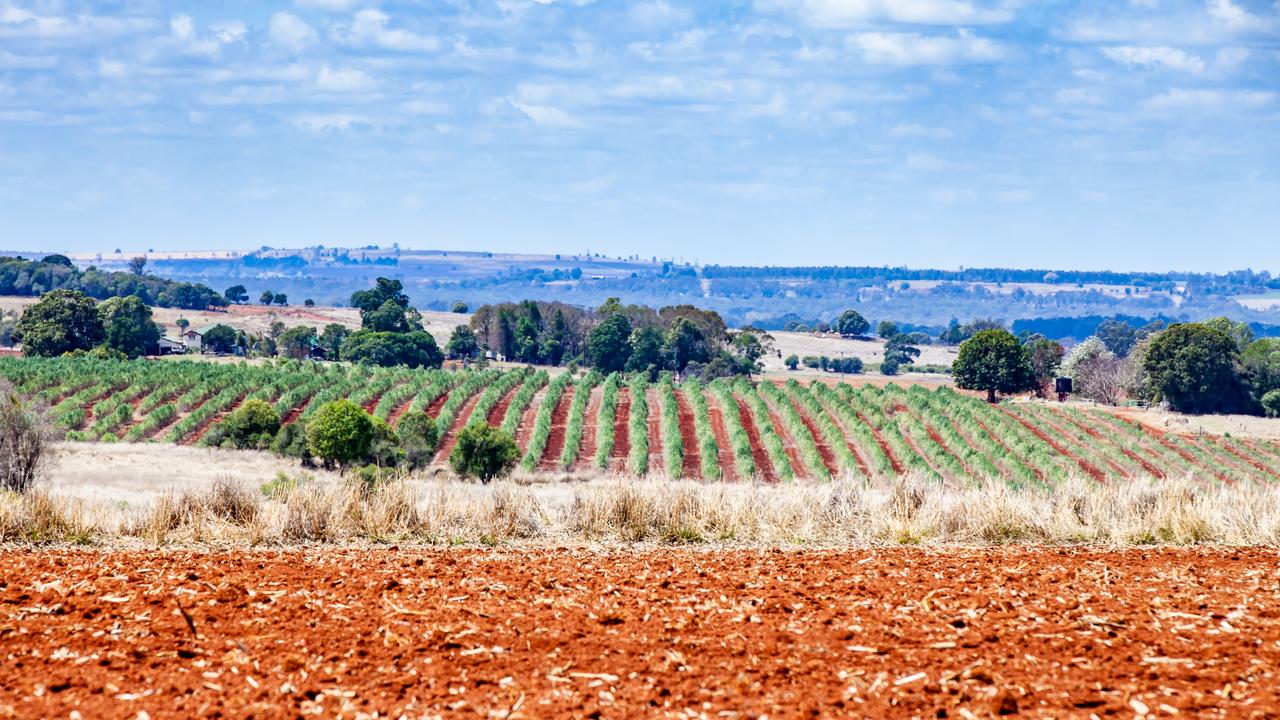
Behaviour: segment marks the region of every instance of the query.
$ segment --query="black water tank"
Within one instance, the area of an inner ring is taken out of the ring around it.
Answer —
[[[1073,392],[1073,383],[1072,378],[1062,377],[1055,378],[1055,392],[1061,394]]]

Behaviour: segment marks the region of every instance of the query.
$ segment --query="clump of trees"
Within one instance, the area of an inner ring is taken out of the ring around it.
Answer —
[[[416,368],[439,368],[443,363],[444,355],[433,337],[424,331],[420,312],[412,307],[400,281],[386,278],[376,278],[375,288],[353,292],[350,304],[361,312],[362,328],[340,339],[338,357],[344,360],[382,366],[394,366],[401,365]]]
[[[50,357],[77,352],[99,351],[110,356],[136,357],[154,351],[161,332],[152,319],[151,309],[135,296],[112,298],[100,304],[80,291],[55,290],[44,294],[38,301],[25,309],[16,324],[13,334],[14,339],[22,343],[26,355]]]
[[[483,422],[477,422],[469,425],[458,433],[457,443],[450,456],[449,461],[452,467],[461,476],[478,478],[485,484],[493,479],[507,475],[514,469],[520,457],[520,450],[511,435],[499,428],[494,428]]]
[[[1003,329],[980,330],[960,345],[958,355],[952,366],[952,373],[958,387],[987,392],[987,402],[997,402],[997,393],[1007,395],[1033,390],[1038,382],[1027,350],[1012,333]]]
[[[78,291],[92,298],[100,300],[115,297],[136,297],[146,305],[200,310],[228,305],[228,300],[205,285],[170,281],[140,272],[107,272],[92,266],[82,271],[63,255],[50,255],[38,260],[31,260],[21,257],[0,257],[0,295],[37,296],[56,290]]]

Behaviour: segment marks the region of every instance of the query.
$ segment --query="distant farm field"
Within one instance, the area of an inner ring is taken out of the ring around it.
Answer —
[[[432,464],[445,467],[459,430],[477,420],[506,429],[519,443],[524,471],[782,482],[800,479],[824,480],[837,476],[884,478],[910,474],[961,484],[997,479],[1015,487],[1051,487],[1075,475],[1102,481],[1132,477],[1193,477],[1206,482],[1236,483],[1269,482],[1280,475],[1280,444],[1270,439],[1171,433],[1112,412],[1087,406],[1021,402],[991,405],[948,388],[863,386],[735,381],[650,383],[591,373],[577,377],[531,370],[416,371],[286,362],[255,366],[176,362],[1,358],[0,374],[50,405],[52,418],[73,441],[203,443],[212,428],[249,398],[271,402],[286,424],[304,421],[326,402],[346,397],[393,426],[408,413],[423,412],[436,421],[442,440]]]

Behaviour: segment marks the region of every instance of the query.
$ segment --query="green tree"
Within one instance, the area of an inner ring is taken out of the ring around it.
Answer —
[[[1143,363],[1149,385],[1155,393],[1155,399],[1167,401],[1175,411],[1191,413],[1235,412],[1244,409],[1244,388],[1236,369],[1240,356],[1236,339],[1221,329],[1198,323],[1176,324],[1153,338],[1147,351]]]
[[[274,303],[283,306],[288,306],[288,301],[286,293],[276,293],[274,297]]]
[[[922,352],[913,344],[910,336],[902,333],[898,333],[887,339],[883,350],[885,362],[891,363],[895,371],[899,366],[911,364]]]
[[[202,440],[205,444],[219,447],[252,448],[265,448],[271,444],[281,426],[281,419],[278,413],[270,403],[259,399],[248,399],[239,408],[229,414],[222,423],[214,426]]]
[[[1128,355],[1137,341],[1137,331],[1126,322],[1118,319],[1106,319],[1099,324],[1094,334],[1116,357],[1122,358]]]
[[[315,329],[309,326],[296,326],[281,334],[276,340],[278,352],[292,359],[304,359],[310,356],[312,349],[317,343],[317,337]]]
[[[274,303],[276,295],[273,291],[265,290],[260,294],[259,303],[262,305],[270,305]]]
[[[422,325],[420,317],[416,310],[408,309],[389,299],[378,308],[368,313],[362,313],[363,320],[362,329],[378,332],[387,332],[404,333],[422,331]]]
[[[350,361],[386,367],[397,366],[438,368],[442,365],[444,357],[435,340],[430,334],[423,332],[396,333],[361,330],[350,335],[343,341],[340,351],[340,359]]]
[[[128,265],[130,272],[137,276],[141,276],[145,275],[145,268],[147,264],[147,258],[144,256],[135,256],[128,261]]]
[[[671,358],[673,369],[682,373],[690,362],[705,363],[709,358],[709,350],[706,336],[693,321],[686,317],[677,317],[667,329],[664,341],[667,355]]]
[[[878,323],[877,328],[877,335],[881,338],[887,340],[899,334],[900,332],[897,324],[889,320],[885,320]]]
[[[356,403],[344,399],[323,404],[308,421],[306,431],[307,447],[311,455],[321,459],[328,465],[335,463],[344,466],[368,458],[376,431],[371,416]]]
[[[465,314],[469,312],[469,308],[468,304],[462,301],[455,301],[451,307],[451,312],[458,314]]]
[[[458,359],[473,358],[479,354],[479,344],[475,333],[468,325],[458,325],[454,329],[445,348],[446,356],[451,359]]]
[[[237,334],[234,329],[226,325],[218,324],[207,330],[202,337],[202,349],[218,353],[233,353],[237,340]]]
[[[626,363],[625,368],[628,372],[643,372],[647,373],[651,381],[656,381],[658,372],[666,368],[663,352],[663,334],[657,327],[646,326],[633,329],[630,338],[631,354]]]
[[[833,321],[832,326],[835,331],[843,337],[858,337],[864,335],[870,327],[869,323],[861,314],[854,310],[850,309],[842,313]]]
[[[991,329],[979,331],[961,344],[957,357],[952,366],[952,373],[958,388],[987,391],[987,402],[996,402],[996,393],[1011,394],[1034,389],[1036,380],[1032,367],[1025,350],[1014,335],[1006,330]]]
[[[450,456],[450,464],[457,473],[465,477],[476,477],[485,483],[508,474],[513,470],[520,456],[520,451],[514,440],[509,434],[498,428],[494,428],[481,421],[469,425],[458,434],[457,443]]]
[[[1044,397],[1047,387],[1053,382],[1060,367],[1065,353],[1063,346],[1059,343],[1041,336],[1036,336],[1029,339],[1024,345],[1036,382],[1035,390],[1037,397]]]
[[[738,364],[737,372],[748,376],[761,371],[762,367],[760,361],[764,356],[772,350],[774,338],[763,330],[747,325],[732,335],[730,346]]]
[[[340,349],[343,342],[350,333],[349,329],[344,325],[336,323],[330,323],[324,327],[319,338],[320,347],[324,350],[326,359],[333,360],[337,360],[340,355]]]
[[[1248,384],[1251,396],[1259,401],[1271,391],[1280,389],[1280,338],[1264,338],[1252,342],[1241,355],[1244,381]]]
[[[785,366],[790,370],[793,371],[797,370],[800,363],[800,359],[797,355],[793,354],[788,356],[784,361]]]
[[[105,336],[102,320],[94,301],[81,292],[68,290],[54,290],[44,294],[39,301],[24,310],[16,326],[15,336],[22,344],[26,355],[52,357],[79,350],[88,350],[102,342]]]
[[[1246,322],[1235,322],[1225,317],[1218,317],[1203,322],[1206,326],[1219,330],[1233,339],[1241,353],[1254,341],[1255,335],[1252,329]]]
[[[1280,389],[1272,390],[1262,396],[1260,403],[1266,415],[1273,418],[1280,417]]]
[[[620,313],[612,313],[590,333],[588,344],[588,356],[593,366],[603,374],[623,371],[631,354],[630,339],[632,329],[630,321]]]
[[[242,285],[235,285],[225,289],[224,296],[229,303],[236,304],[246,303],[249,299],[249,295],[247,289]]]
[[[153,322],[151,309],[135,296],[109,298],[99,305],[99,312],[104,330],[106,346],[125,354],[128,358],[135,358],[145,354],[150,349],[156,348],[161,334],[159,327]]]
[[[414,469],[424,467],[430,463],[439,444],[439,429],[437,424],[425,411],[408,414],[401,418],[396,428],[407,464]]]

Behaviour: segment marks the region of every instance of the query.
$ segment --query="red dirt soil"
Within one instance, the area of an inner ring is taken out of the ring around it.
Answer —
[[[393,427],[396,427],[402,418],[408,413],[412,406],[415,399],[413,395],[411,395],[403,401],[388,414],[387,423]]]
[[[768,413],[768,418],[774,429],[775,433],[781,441],[785,452],[788,457],[793,473],[797,479],[813,478],[808,467],[800,455],[797,444],[779,415],[770,407]]]
[[[876,442],[888,459],[895,473],[901,475],[904,471],[904,467],[901,460],[895,454],[877,427],[869,421],[865,414],[860,411],[855,411],[859,419],[871,432]]]
[[[1134,717],[1276,717],[1280,710],[1280,563],[1275,550],[894,549],[845,551],[324,550],[275,552],[167,552],[11,551],[0,557],[6,569],[0,587],[0,717],[371,717],[821,717]]]
[[[306,410],[314,397],[315,393],[305,398],[282,419],[282,426],[290,425],[297,421]]]
[[[1069,423],[1091,438],[1110,444],[1110,440],[1097,430],[1062,412],[1056,408],[1050,407],[1049,414],[1056,418],[1056,422],[1063,423]],[[1115,444],[1115,448],[1132,461],[1138,463],[1144,471],[1160,479],[1164,479],[1167,475],[1165,471],[1125,447]]]
[[[453,389],[447,389],[428,404],[426,411],[429,416],[433,419],[438,417],[444,405],[447,401],[450,393]]]
[[[490,411],[486,418],[486,423],[492,427],[499,427],[503,423],[506,413],[512,402],[515,396],[521,389],[523,383],[518,383],[508,391]]]
[[[596,441],[598,418],[603,396],[603,387],[598,385],[592,389],[585,412],[581,445],[577,459],[572,469],[585,470],[592,467],[597,447]]]
[[[681,390],[675,390],[678,413],[678,420],[683,452],[680,474],[684,478],[701,478],[700,450],[698,446],[694,415],[685,393]]]
[[[483,393],[477,390],[460,407],[448,429],[442,433],[434,464],[441,465],[447,463],[454,447],[456,446],[459,432],[463,429],[470,420],[471,414]]]
[[[751,413],[742,399],[734,396],[739,414],[739,421],[748,436],[756,472],[764,481],[774,483],[778,482],[778,476],[773,467],[768,454],[764,446],[758,431],[752,419]]]
[[[648,459],[648,474],[657,476],[668,470],[665,466],[664,445],[662,440],[661,421],[661,405],[657,389],[652,387],[646,390],[647,411],[647,430],[649,454]]]
[[[614,444],[610,462],[610,469],[616,472],[621,472],[625,471],[630,450],[629,420],[631,401],[629,388],[620,388],[616,397],[614,424]]]
[[[788,396],[787,400],[791,404],[813,438],[823,462],[829,473],[834,477],[839,471],[839,466],[831,448],[804,406],[796,400]]]
[[[523,409],[521,419],[516,431],[516,442],[522,454],[528,451],[532,435],[533,429],[538,410],[541,406],[546,394],[546,387],[544,386],[531,398],[530,403]]]
[[[722,409],[714,395],[707,393],[703,393],[708,406],[708,417],[717,445],[717,458],[722,480],[732,482],[738,479],[736,460],[733,449],[724,420]]]
[[[250,391],[246,390],[225,409],[215,413],[191,431],[179,444],[190,446],[197,445],[211,427],[221,422],[228,416],[239,408],[245,401]]]
[[[565,443],[567,420],[576,390],[576,385],[570,383],[565,389],[552,413],[551,425],[544,451],[538,465],[539,469],[546,470],[552,470],[558,467],[560,455],[563,450]]]

